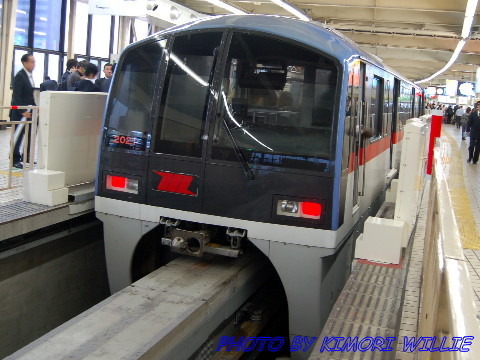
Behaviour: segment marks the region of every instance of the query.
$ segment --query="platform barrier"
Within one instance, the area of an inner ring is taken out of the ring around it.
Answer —
[[[23,166],[24,171],[27,167],[32,168],[34,161],[35,147],[35,142],[37,130],[38,118],[38,106],[0,106],[0,110],[31,110],[32,116],[30,120],[14,121],[2,121],[1,125],[12,125],[12,130],[10,136],[10,147],[8,160],[7,177],[7,183],[6,187],[0,186],[0,191],[10,189],[17,186],[12,186],[13,155],[14,147],[16,141],[22,141],[19,132],[22,131],[21,127],[25,128],[25,134],[31,134],[30,139],[27,135],[23,137],[23,154],[26,154],[30,148],[30,152],[29,157],[24,157]],[[34,144],[34,146],[29,147],[29,143]],[[29,158],[29,162],[26,162],[27,158]],[[30,132],[30,127],[32,127],[32,131]]]
[[[418,336],[437,337],[437,346],[441,345],[443,339],[445,348],[454,345],[454,337],[473,337],[465,341],[472,343],[464,347],[470,351],[418,352],[418,359],[480,359],[480,323],[477,317],[477,309],[474,302],[474,296],[467,266],[467,260],[464,255],[457,224],[451,200],[451,194],[446,181],[446,175],[443,168],[439,151],[435,149],[434,163],[430,191],[424,251],[421,311],[419,321]],[[457,348],[461,341],[457,340]]]

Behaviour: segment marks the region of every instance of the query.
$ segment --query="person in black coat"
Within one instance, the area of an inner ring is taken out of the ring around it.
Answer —
[[[480,102],[477,102],[476,106],[476,110],[473,110],[470,115],[466,128],[467,135],[470,132],[470,145],[468,149],[469,151],[469,155],[467,163],[470,163],[473,159],[473,164],[476,164],[478,161],[480,153]]]
[[[101,92],[108,92],[111,81],[111,78],[113,74],[113,69],[112,71],[113,66],[110,62],[104,65],[103,73],[104,71],[105,77],[103,78],[99,78],[95,81],[95,85],[99,88]]]
[[[100,92],[100,89],[96,86],[94,82],[96,77],[98,73],[98,67],[95,65],[90,63],[86,66],[85,71],[85,79],[83,79],[77,82],[74,90],[76,91],[89,92]]]
[[[25,66],[15,76],[12,83],[13,91],[11,105],[23,106],[30,105],[36,105],[33,94],[35,85],[33,79],[32,72],[35,67],[35,60],[32,54],[24,54],[21,58],[22,65]],[[18,125],[14,140],[13,163],[14,167],[21,168],[23,167],[22,160],[22,156],[20,153],[20,146],[25,133],[25,127],[21,125]],[[11,110],[10,116],[12,121],[21,121],[23,117],[31,120],[32,116],[31,112],[28,110],[23,109],[19,110]],[[27,158],[28,154],[29,150],[27,150]]]
[[[62,76],[61,81],[59,85],[58,90],[65,91],[67,90],[67,79],[69,75],[77,70],[78,65],[78,61],[75,59],[69,59],[67,62],[66,66],[66,70],[64,74]]]
[[[40,84],[40,92],[47,91],[55,91],[58,89],[58,85],[57,81],[53,80],[51,80],[49,76],[45,76],[45,80],[44,82]]]

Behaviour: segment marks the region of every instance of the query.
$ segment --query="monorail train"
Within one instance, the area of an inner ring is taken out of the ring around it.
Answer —
[[[96,196],[96,214],[104,222],[105,246],[109,279],[112,292],[123,288],[160,265],[166,250],[194,256],[211,253],[234,257],[241,256],[242,246],[247,241],[259,248],[271,261],[282,281],[288,299],[290,335],[318,336],[332,306],[350,272],[354,243],[367,216],[378,209],[390,180],[397,171],[404,125],[407,119],[421,115],[423,98],[421,89],[384,65],[380,59],[363,51],[344,36],[318,23],[268,15],[228,15],[201,20],[168,29],[127,47],[120,58],[108,98],[100,149]]]

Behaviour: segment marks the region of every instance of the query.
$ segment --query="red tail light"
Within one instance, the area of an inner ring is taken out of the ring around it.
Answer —
[[[126,184],[127,178],[118,176],[111,176],[111,183],[112,187],[122,188],[126,188]]]
[[[320,217],[322,208],[321,205],[322,204],[307,202],[301,202],[301,209],[303,214],[306,215],[314,217]]]
[[[131,179],[124,177],[119,176],[107,175],[106,178],[106,189],[124,192],[138,194],[138,180]]]

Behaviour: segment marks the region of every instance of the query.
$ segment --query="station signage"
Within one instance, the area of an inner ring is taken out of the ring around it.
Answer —
[[[475,96],[475,83],[471,82],[459,82],[458,84],[458,88],[457,95],[460,96]]]
[[[446,80],[446,94],[444,95],[451,96],[456,96],[457,94],[458,85],[458,81],[456,80]]]

